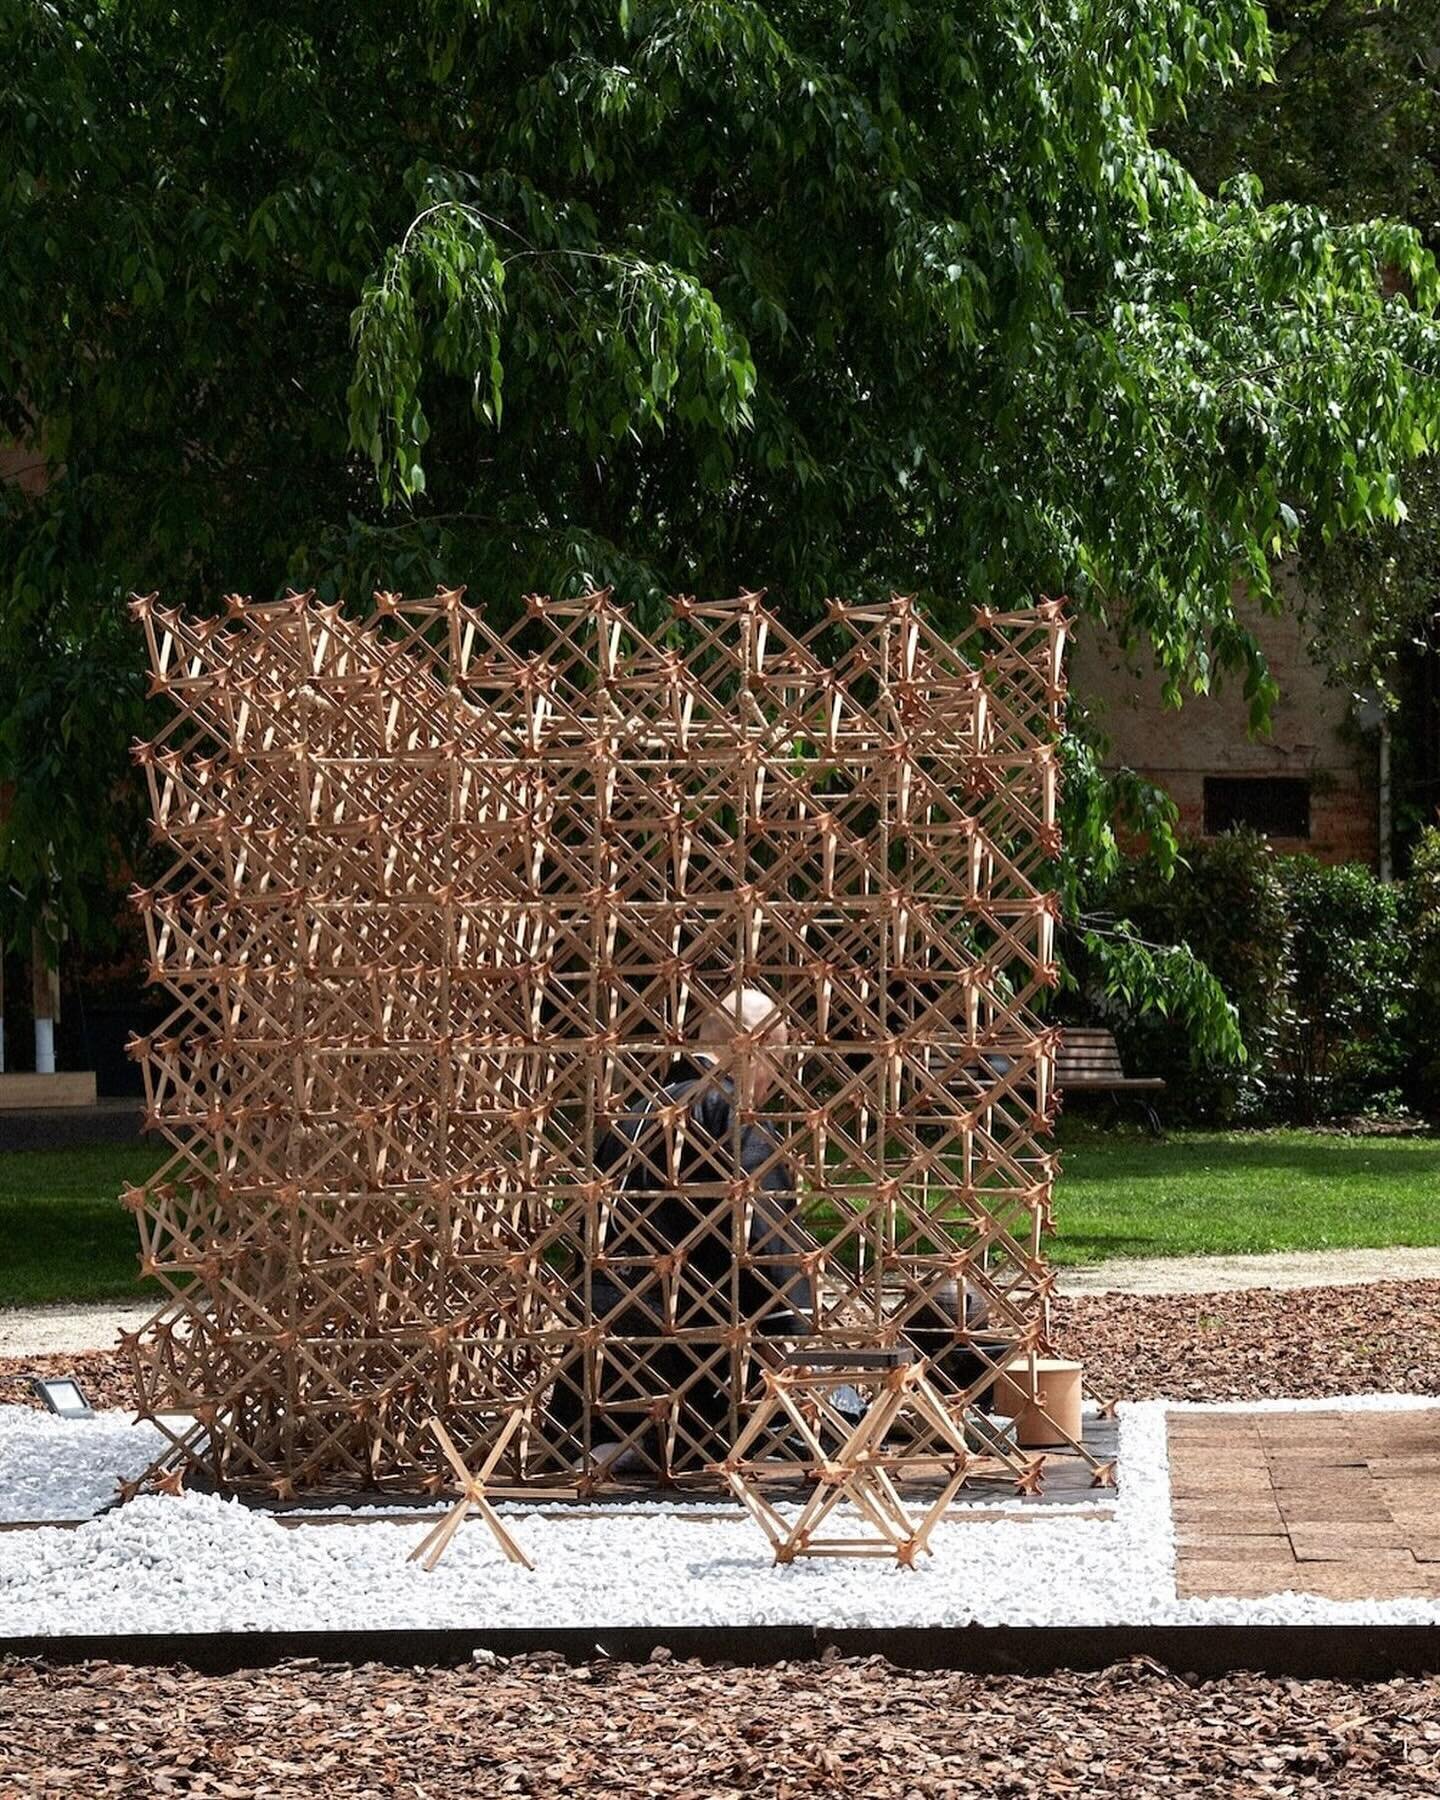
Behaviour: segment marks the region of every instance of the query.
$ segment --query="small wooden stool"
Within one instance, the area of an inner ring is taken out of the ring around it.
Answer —
[[[995,1382],[995,1410],[1015,1420],[1017,1444],[1027,1448],[1046,1448],[1079,1443],[1083,1434],[1082,1397],[1082,1364],[1066,1359],[1023,1356],[1012,1359]]]
[[[779,1370],[762,1370],[766,1390],[726,1461],[714,1466],[765,1533],[780,1565],[804,1556],[886,1557],[911,1568],[965,1477],[971,1460],[963,1434],[930,1384],[911,1347],[790,1351]],[[797,1438],[807,1453],[800,1470],[816,1485],[793,1524],[783,1518],[762,1491],[762,1482],[784,1472],[784,1463],[747,1461],[748,1452],[768,1434],[774,1441],[779,1426],[782,1453]],[[921,1467],[933,1474],[938,1466],[944,1478],[941,1491],[916,1524],[911,1518],[894,1482]],[[875,1535],[818,1536],[821,1525],[847,1500]],[[869,1392],[870,1402],[860,1419],[849,1418],[835,1407],[836,1391],[844,1386]],[[901,1418],[922,1429],[907,1447],[886,1451],[885,1438]]]
[[[421,1562],[425,1571],[433,1570],[473,1506],[485,1521],[507,1558],[533,1572],[535,1566],[507,1530],[489,1501],[487,1486],[502,1455],[523,1417],[523,1410],[517,1406],[511,1412],[477,1474],[472,1475],[438,1417],[432,1416],[428,1423],[459,1480],[461,1497],[455,1506],[426,1536],[407,1559]]]

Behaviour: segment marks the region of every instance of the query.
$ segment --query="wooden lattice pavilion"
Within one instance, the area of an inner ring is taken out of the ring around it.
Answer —
[[[230,1489],[292,1494],[439,1484],[435,1418],[468,1456],[522,1414],[504,1453],[511,1478],[541,1484],[597,1477],[596,1446],[622,1444],[643,1479],[704,1477],[736,1440],[798,1254],[809,1299],[786,1344],[918,1343],[959,1413],[1010,1359],[1046,1343],[1054,1037],[1034,1007],[1054,979],[1057,740],[1063,697],[1060,606],[979,616],[959,643],[946,641],[909,600],[833,608],[807,636],[789,633],[754,594],[720,605],[680,599],[647,631],[603,592],[565,603],[535,599],[508,630],[445,591],[421,603],[382,594],[363,619],[303,595],[202,618],[136,601],[170,724],[139,751],[170,872],[140,896],[154,976],[175,1000],[165,1027],[141,1043],[150,1119],[175,1152],[148,1189],[131,1191],[145,1267],[170,1298],[131,1346],[143,1414],[172,1416],[167,1464]],[[788,1028],[762,1124],[774,1156],[747,1171],[712,1146],[712,1180],[673,1189],[693,1230],[656,1234],[603,1159],[617,1119],[651,1116],[670,1147],[694,1129],[673,1085],[703,1017],[737,986],[764,990]],[[755,1227],[757,1194],[778,1169],[796,1223],[782,1257]],[[733,1245],[733,1279],[699,1279],[693,1245],[721,1235]],[[723,1419],[688,1404],[699,1383],[730,1397]]]

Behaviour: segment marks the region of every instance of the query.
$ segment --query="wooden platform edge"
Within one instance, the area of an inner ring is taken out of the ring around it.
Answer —
[[[463,1665],[478,1652],[508,1658],[548,1651],[573,1664],[606,1659],[629,1663],[647,1662],[657,1648],[703,1663],[754,1665],[824,1656],[883,1657],[899,1668],[1039,1676],[1061,1669],[1096,1670],[1136,1657],[1150,1658],[1178,1676],[1207,1679],[1243,1670],[1266,1675],[1368,1681],[1440,1673],[1440,1625],[1256,1625],[1003,1627],[835,1628],[796,1624],[743,1627],[704,1626],[561,1629],[426,1629],[0,1637],[0,1659],[33,1659],[58,1667],[102,1660],[139,1666],[183,1665],[204,1673],[226,1674],[301,1658],[338,1663],[378,1662],[398,1667]]]
[[[97,1101],[96,1075],[94,1071],[71,1071],[52,1073],[18,1072],[0,1073],[0,1112],[61,1109],[86,1109],[94,1107]]]

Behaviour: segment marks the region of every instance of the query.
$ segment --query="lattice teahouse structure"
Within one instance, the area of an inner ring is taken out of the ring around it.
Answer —
[[[603,593],[529,606],[507,630],[448,591],[418,603],[383,594],[363,619],[301,595],[202,619],[136,601],[170,725],[139,751],[170,871],[140,896],[154,976],[175,1000],[164,1029],[138,1044],[151,1122],[175,1150],[149,1188],[132,1192],[145,1266],[170,1299],[131,1345],[144,1414],[193,1414],[193,1428],[170,1428],[169,1465],[230,1488],[295,1493],[439,1484],[434,1417],[468,1456],[522,1412],[504,1453],[509,1477],[539,1484],[603,1476],[615,1445],[652,1478],[703,1477],[739,1437],[762,1363],[799,1345],[915,1344],[956,1408],[980,1395],[999,1365],[1045,1343],[1054,1033],[1036,1018],[1036,997],[1052,983],[1062,620],[1058,604],[978,618],[959,644],[945,641],[908,600],[832,609],[807,636],[791,635],[753,594],[719,605],[680,599],[647,631]],[[727,1056],[695,1059],[701,1023],[737,988],[769,996],[785,1039],[742,1030]],[[763,1106],[747,1073],[763,1053],[771,1070]]]

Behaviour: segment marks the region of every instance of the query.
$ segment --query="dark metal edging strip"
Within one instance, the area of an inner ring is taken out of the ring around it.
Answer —
[[[132,1634],[0,1638],[0,1657],[36,1658],[59,1665],[98,1660],[150,1666],[179,1663],[206,1673],[226,1673],[301,1658],[350,1663],[375,1661],[396,1666],[452,1666],[468,1662],[477,1650],[504,1657],[551,1651],[574,1663],[603,1658],[642,1663],[659,1647],[679,1658],[740,1665],[815,1659],[827,1651],[846,1656],[883,1656],[898,1667],[1010,1674],[1041,1674],[1060,1669],[1095,1669],[1141,1655],[1180,1673],[1208,1677],[1243,1670],[1278,1676],[1307,1676],[1359,1681],[1440,1672],[1440,1625],[1310,1626],[1274,1625],[830,1628],[798,1624],[744,1627],[625,1627],[614,1629],[430,1629]]]

